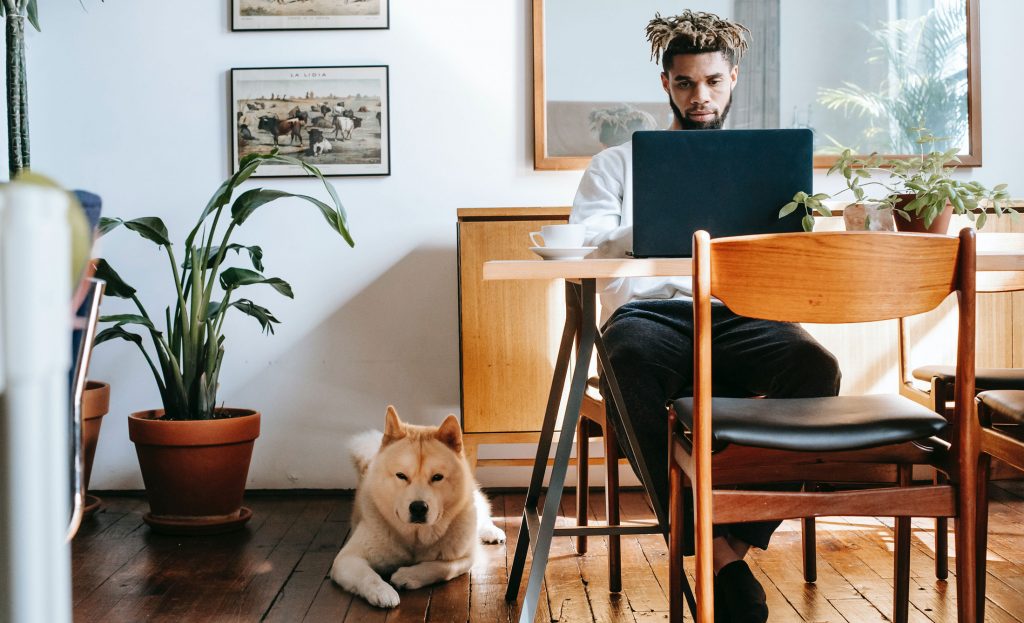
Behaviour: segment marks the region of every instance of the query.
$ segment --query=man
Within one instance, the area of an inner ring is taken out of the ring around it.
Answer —
[[[688,278],[633,278],[605,280],[599,284],[604,317],[604,341],[634,430],[661,504],[668,505],[666,401],[692,393],[693,361],[692,279]],[[721,395],[763,395],[775,398],[837,395],[841,375],[835,358],[798,325],[740,317],[719,303],[712,310],[716,394]],[[654,60],[661,54],[661,80],[675,118],[669,130],[720,129],[727,118],[749,30],[713,14],[687,11],[670,19],[657,15],[646,28]],[[579,186],[570,221],[587,225],[587,245],[599,247],[592,257],[624,257],[632,247],[632,147],[630,142],[605,150],[594,157]],[[714,545],[716,621],[766,621],[768,614],[764,591],[742,559],[751,546],[766,548],[777,521],[716,526]],[[621,439],[625,438],[607,388],[601,388]],[[669,181],[685,199],[687,185],[701,182],[681,177]],[[635,467],[636,461],[629,448],[623,449]]]

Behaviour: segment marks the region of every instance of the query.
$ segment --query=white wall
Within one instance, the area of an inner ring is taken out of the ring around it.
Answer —
[[[283,203],[265,209],[238,231],[237,241],[263,245],[267,272],[292,282],[295,301],[254,289],[252,298],[269,307],[282,321],[275,336],[262,336],[255,321],[242,316],[230,321],[221,397],[228,405],[258,407],[265,417],[249,477],[251,487],[352,487],[356,480],[341,447],[347,435],[381,424],[385,406],[392,402],[409,421],[435,424],[459,406],[455,220],[458,207],[568,205],[581,173],[532,171],[530,2],[506,0],[393,1],[390,31],[230,33],[226,2],[168,2],[156,0],[86,0],[85,12],[76,1],[40,3],[43,32],[28,36],[33,166],[69,187],[87,188],[103,195],[105,215],[129,218],[158,214],[180,241],[228,169],[227,71],[232,67],[381,64],[390,65],[392,176],[383,178],[332,178],[349,212],[356,248],[348,249],[305,204]],[[1024,21],[1024,4],[1014,0],[984,0],[982,13],[985,167],[974,174],[987,183],[1009,182],[1017,195],[1024,195],[1024,136],[1018,113],[1023,96],[1015,28]],[[111,412],[105,419],[93,472],[93,488],[141,488],[141,480],[126,428],[127,413],[158,406],[157,390],[141,357],[125,342],[98,347],[90,376],[113,383]],[[125,230],[103,239],[101,251],[147,301],[166,300],[170,289],[167,263],[155,247]],[[273,179],[249,183],[317,194],[316,184],[305,180]],[[488,471],[484,483],[509,482]],[[600,66],[589,69],[599,81]]]

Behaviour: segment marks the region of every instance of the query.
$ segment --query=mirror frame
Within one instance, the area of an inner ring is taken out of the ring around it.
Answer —
[[[534,115],[534,170],[577,170],[584,169],[590,164],[591,156],[547,156],[547,143],[544,38],[544,10],[545,0],[533,0],[532,20]],[[982,130],[980,62],[980,23],[979,10],[980,0],[964,0],[966,7],[967,29],[966,39],[967,49],[967,95],[969,148],[968,152],[959,156],[963,167],[980,167],[982,163]],[[830,168],[839,157],[831,155],[819,155],[814,157],[814,169]],[[890,156],[886,157],[911,158],[909,155]]]

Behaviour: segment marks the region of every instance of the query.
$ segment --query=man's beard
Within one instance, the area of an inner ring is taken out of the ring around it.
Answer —
[[[681,128],[686,130],[699,129],[721,129],[725,122],[728,114],[731,108],[732,100],[732,93],[730,93],[730,98],[722,112],[716,115],[711,121],[703,122],[694,121],[685,116],[674,103],[670,96],[669,103],[671,108]]]

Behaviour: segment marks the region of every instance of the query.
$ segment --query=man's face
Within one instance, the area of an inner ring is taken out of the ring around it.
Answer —
[[[676,118],[673,129],[717,129],[722,127],[731,105],[733,89],[738,78],[738,66],[732,67],[722,52],[711,52],[699,54],[678,54],[674,56],[669,71],[661,74],[663,87],[670,97],[670,103]]]

